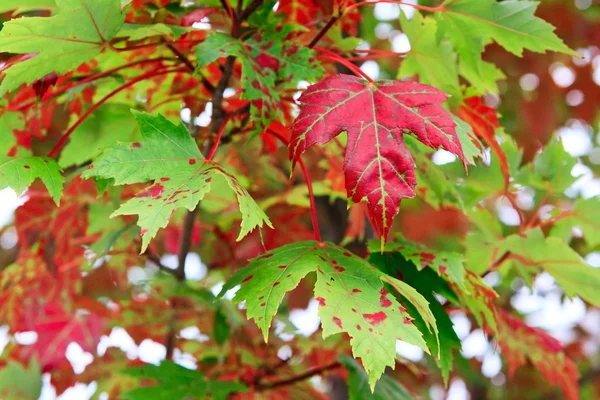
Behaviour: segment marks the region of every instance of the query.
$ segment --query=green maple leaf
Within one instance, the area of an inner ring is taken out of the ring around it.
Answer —
[[[583,233],[583,238],[589,247],[593,248],[600,244],[600,198],[592,198],[588,199],[579,199],[575,201],[573,209],[568,217],[561,219],[553,228],[551,234],[555,237],[558,230],[558,235],[567,241],[571,239],[572,235],[572,231],[574,227],[580,228]]]
[[[291,31],[291,26],[287,25],[280,31],[267,34],[259,40],[251,39],[244,42],[222,33],[213,33],[203,42],[196,46],[196,51],[198,66],[203,67],[224,56],[235,56],[240,60],[242,68],[241,84],[243,91],[241,98],[251,101],[251,116],[259,131],[281,114],[279,105],[280,97],[276,90],[276,82],[282,81],[288,84],[294,83],[301,80],[314,81],[321,77],[323,72],[321,67],[312,60],[314,56],[313,50],[304,47],[300,47],[285,39]]]
[[[63,74],[90,60],[108,46],[110,41],[119,30],[126,16],[121,11],[120,0],[57,0],[58,12],[55,16],[49,17],[18,18],[5,23],[0,34],[0,52],[23,54],[38,53],[31,58],[13,65],[6,70],[0,89],[0,96],[17,88],[24,83],[30,83],[54,71],[59,75]]]
[[[405,14],[401,13],[400,19],[402,30],[410,40],[411,48],[407,56],[402,62],[398,74],[398,78],[418,75],[420,82],[429,84],[445,92],[451,96],[448,102],[454,105],[460,104],[461,94],[459,83],[456,59],[457,57],[450,42],[446,40],[438,42],[436,38],[436,21],[431,18],[423,18],[419,12],[415,12],[412,18],[408,19]]]
[[[405,240],[399,236],[393,242],[386,243],[385,252],[397,252],[402,255],[405,259],[413,263],[420,270],[429,267],[435,271],[440,276],[464,289],[465,289],[465,269],[463,265],[464,259],[463,255],[455,252],[439,251],[428,248],[422,245]],[[379,251],[379,241],[371,241],[369,244],[369,249],[373,254]]]
[[[140,127],[143,138],[141,142],[121,143],[105,149],[103,153],[82,176],[87,177],[113,178],[116,185],[132,184],[154,180],[153,184],[122,205],[111,216],[126,215],[139,215],[138,224],[142,229],[142,253],[146,249],[150,241],[160,229],[166,226],[173,212],[179,208],[194,209],[198,203],[210,190],[213,178],[221,176],[235,192],[238,200],[242,217],[241,229],[238,238],[240,240],[253,229],[264,224],[271,226],[269,219],[237,180],[217,164],[205,161],[196,144],[182,123],[176,126],[161,115],[155,116],[139,112],[132,111]]]
[[[558,193],[563,192],[575,182],[578,178],[573,176],[571,172],[578,160],[569,154],[564,148],[560,140],[552,140],[549,144],[545,146],[542,153],[537,155],[532,163],[528,164],[521,169],[515,177],[518,182],[541,190],[546,190]]]
[[[23,367],[20,363],[10,360],[0,371],[0,397],[4,399],[37,400],[40,396],[42,389],[42,378],[40,365],[33,359],[28,368]]]
[[[530,1],[511,0],[499,2],[495,0],[445,0],[443,12],[436,13],[438,25],[438,40],[450,39],[461,58],[461,71],[474,85],[478,85],[481,90],[488,86],[503,75],[492,65],[482,62],[481,57],[484,47],[493,40],[510,52],[521,57],[524,49],[539,53],[543,53],[549,50],[577,56],[577,53],[570,49],[553,33],[554,27],[534,15],[538,2]]]
[[[454,330],[453,325],[446,312],[433,293],[441,295],[455,304],[459,303],[457,296],[443,279],[432,269],[419,269],[420,262],[415,263],[399,252],[395,252],[386,246],[386,253],[373,252],[368,260],[379,269],[390,275],[401,276],[403,281],[414,288],[428,301],[439,331],[439,342],[437,337],[426,330],[427,323],[423,319],[413,304],[406,302],[406,308],[415,318],[414,323],[424,335],[425,342],[434,354],[439,354],[436,361],[442,372],[442,376],[446,385],[449,379],[449,374],[452,368],[453,352],[461,349],[461,343]],[[403,247],[399,244],[398,248]]]
[[[242,392],[246,391],[246,386],[237,382],[228,382],[209,379],[199,371],[191,370],[169,361],[163,361],[159,366],[151,365],[129,368],[122,371],[127,375],[141,379],[150,379],[158,382],[158,385],[143,387],[139,387],[121,394],[123,399],[132,400],[146,400],[172,398],[175,399],[203,399],[226,400],[231,393]]]
[[[549,273],[557,282],[568,297],[579,296],[593,305],[600,306],[600,269],[591,267],[582,259],[580,255],[559,238],[553,237],[545,238],[541,229],[537,228],[522,234],[509,236],[500,244],[498,254],[508,251],[513,255],[516,263],[522,264],[527,267],[537,267]]]
[[[36,178],[40,178],[47,188],[54,201],[58,204],[61,196],[64,180],[61,174],[59,166],[53,159],[46,157],[14,157],[0,156],[0,190],[10,186],[18,194],[22,193]]]
[[[350,400],[415,400],[405,387],[391,377],[385,375],[381,378],[373,393],[369,388],[369,380],[368,376],[358,362],[351,357],[344,354],[339,357],[340,362],[349,373],[348,380],[348,394]]]
[[[114,144],[120,140],[127,140],[136,141],[139,137],[139,130],[131,113],[130,107],[123,104],[105,104],[97,109],[94,113],[87,117],[83,123],[77,127],[70,137],[68,143],[61,152],[59,160],[59,165],[64,168],[82,164],[98,156],[104,148]]]
[[[245,301],[247,317],[255,320],[267,341],[271,323],[285,294],[295,288],[308,273],[317,272],[317,279],[314,289],[315,296],[319,304],[319,313],[322,323],[323,337],[343,332],[350,334],[354,357],[361,358],[369,377],[369,382],[372,388],[388,366],[395,366],[395,345],[397,339],[416,345],[429,352],[420,332],[413,324],[410,317],[393,295],[386,290],[384,282],[388,283],[403,296],[412,301],[432,330],[437,334],[437,328],[427,302],[422,296],[407,285],[379,271],[364,260],[332,244],[321,244],[314,241],[308,241],[287,245],[268,252],[254,259],[244,268],[238,271],[224,286],[219,296],[238,285],[242,285],[234,297],[235,302]]]

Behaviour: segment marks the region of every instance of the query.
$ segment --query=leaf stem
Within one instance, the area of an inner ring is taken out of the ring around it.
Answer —
[[[312,181],[307,169],[301,157],[298,157],[297,161],[300,165],[306,182],[310,201],[311,216],[315,240],[321,243],[322,241],[320,234],[320,231],[318,223],[317,211],[312,184]],[[279,133],[270,129],[267,129],[266,132],[280,140],[286,147],[289,147],[289,141]]]
[[[160,70],[158,71],[152,71],[135,78],[112,91],[92,106],[68,129],[48,154],[48,157],[54,157],[62,148],[66,143],[73,132],[83,121],[101,105],[115,95],[127,88],[141,81],[157,76],[175,72],[181,72],[185,69],[180,68]]]
[[[321,55],[323,56],[318,56],[318,58],[323,59],[328,59],[339,63],[345,66],[349,69],[356,75],[360,77],[362,77],[371,83],[374,83],[373,79],[372,79],[356,66],[350,62],[338,56],[336,57],[331,56],[327,55]]]
[[[122,65],[96,74],[90,75],[80,80],[73,82],[71,82],[54,92],[44,95],[41,100],[44,101],[54,98],[62,94],[75,87],[94,81],[112,74],[126,68],[129,68],[138,65],[164,61],[176,61],[172,58],[166,57],[161,57],[153,59],[144,59]],[[8,106],[9,111],[21,111],[32,106],[32,105],[36,104],[36,100],[31,101],[17,106]]]
[[[299,375],[293,377],[270,383],[260,384],[260,383],[254,388],[258,392],[275,389],[284,386],[291,385],[296,383],[310,378],[316,375],[319,375],[327,371],[339,368],[342,365],[337,361],[321,367],[311,370]]]
[[[222,122],[218,132],[211,149],[205,160],[205,163],[210,162],[212,159],[219,145],[220,140],[222,136],[228,121],[228,117],[225,117],[223,122]]]

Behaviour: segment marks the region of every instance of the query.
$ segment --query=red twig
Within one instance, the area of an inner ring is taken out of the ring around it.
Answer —
[[[359,68],[347,60],[343,58],[339,55],[327,49],[315,46],[315,49],[328,55],[323,55],[317,57],[322,58],[329,59],[333,61],[337,62],[345,66],[350,70],[356,75],[364,78],[371,83],[375,82]]]
[[[316,203],[314,198],[314,194],[312,185],[312,181],[303,160],[299,157],[297,161],[301,167],[307,185],[310,203],[312,221],[315,238],[318,242],[322,241],[318,224],[318,220],[316,208]],[[289,141],[284,137],[277,132],[276,132],[268,128],[266,132],[280,140],[286,147],[289,147]]]
[[[572,211],[568,210],[569,211],[564,211],[561,213],[555,216],[540,222],[540,223],[536,226],[541,228],[552,224],[562,219],[575,215],[576,214]]]
[[[212,147],[210,151],[205,160],[205,162],[210,162],[212,159],[219,145],[220,140],[224,131],[228,121],[228,119],[226,116],[223,122],[224,123],[222,123],[215,139]]]
[[[174,72],[181,72],[185,71],[185,68],[176,68],[174,69],[169,69],[150,72],[137,77],[119,87],[108,94],[92,106],[68,129],[53,148],[48,155],[50,157],[54,157],[62,148],[66,143],[70,136],[77,127],[92,113],[101,105],[116,94],[140,81],[157,76]]]
[[[119,66],[106,71],[91,75],[81,80],[69,83],[54,92],[46,94],[42,99],[43,102],[62,94],[73,88],[96,80],[105,77],[121,70],[127,68],[142,64],[164,61],[173,61],[173,58],[165,57],[160,57],[160,58],[140,60]],[[24,104],[9,107],[9,111],[21,111],[34,105],[37,101],[33,100]]]
[[[308,45],[309,48],[313,48],[328,31],[335,23],[339,18],[340,20],[341,16],[332,16],[325,26],[323,27],[311,41]]]

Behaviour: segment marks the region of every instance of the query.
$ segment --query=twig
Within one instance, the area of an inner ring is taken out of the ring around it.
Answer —
[[[243,10],[243,11],[239,17],[240,20],[243,21],[253,13],[263,2],[263,0],[254,0],[247,8]],[[240,4],[242,3],[244,2],[240,2]]]
[[[181,68],[169,69],[158,71],[153,71],[142,75],[126,83],[108,94],[92,106],[66,131],[53,148],[48,155],[48,157],[54,157],[62,148],[66,143],[73,132],[85,119],[101,105],[116,94],[140,81],[162,75],[174,72],[182,72]]]
[[[255,386],[255,390],[258,392],[274,389],[280,387],[294,384],[310,378],[314,376],[319,375],[327,371],[341,367],[341,364],[338,362],[333,362],[333,363],[323,366],[293,377],[275,382],[262,384],[260,383]]]
[[[337,21],[340,17],[341,16],[332,16],[325,26],[323,27],[311,41],[308,45],[309,48],[313,48]]]
[[[184,218],[184,222],[181,233],[180,238],[178,254],[178,263],[177,268],[175,271],[175,276],[180,283],[186,279],[185,270],[185,261],[190,249],[191,245],[192,235],[195,217],[197,213],[198,207],[197,207],[190,211],[187,212]]]

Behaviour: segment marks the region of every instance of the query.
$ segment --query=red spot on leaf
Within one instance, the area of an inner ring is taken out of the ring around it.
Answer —
[[[412,324],[412,320],[410,318],[406,317],[405,317],[403,321],[404,324]]]
[[[276,268],[280,269],[285,269],[288,267],[285,265],[281,265]]]
[[[29,169],[32,168],[28,165],[27,165],[22,166],[26,169]]]
[[[335,324],[341,329],[343,328],[342,325],[342,321],[337,317],[333,317],[332,319]]]
[[[148,232],[148,229],[141,229],[140,234],[141,236],[142,234],[142,236]]]
[[[357,330],[362,330],[362,327],[361,326],[357,324],[356,327]]]
[[[281,283],[279,282],[275,282],[273,285],[273,287],[275,287],[279,285]]]
[[[386,297],[388,293],[388,291],[384,288],[383,287],[380,291],[380,303],[382,307],[386,308],[391,306],[392,304],[391,300],[390,299]]]
[[[355,289],[352,289],[352,293],[360,293],[363,291],[357,288],[353,288]]]
[[[447,270],[447,267],[443,265],[442,264],[439,268],[440,275],[441,274],[445,274]]]
[[[160,180],[164,182],[168,181],[171,179],[168,177],[161,177]]]
[[[321,306],[326,306],[326,300],[324,298],[320,297],[316,297],[316,299],[315,299],[319,304]]]
[[[345,271],[345,268],[340,266],[335,266],[334,269],[336,272],[340,273]]]
[[[379,312],[368,314],[369,313],[363,314],[361,315],[366,319],[373,325],[377,325],[381,323],[387,318],[387,314],[383,311],[379,311]]]
[[[253,278],[253,275],[250,275],[248,276],[242,280],[242,283],[245,283],[249,281]]]
[[[194,159],[189,159],[189,162],[188,160],[189,165],[192,165],[196,164],[196,160]]]
[[[260,304],[260,307],[265,307],[266,303],[264,302]]]
[[[142,146],[143,145],[139,142],[135,142],[131,144],[131,148],[141,148]]]
[[[160,184],[156,184],[152,186],[151,186],[145,190],[136,195],[136,197],[141,198],[150,197],[155,199],[160,197],[162,194],[164,190],[164,186]]]

